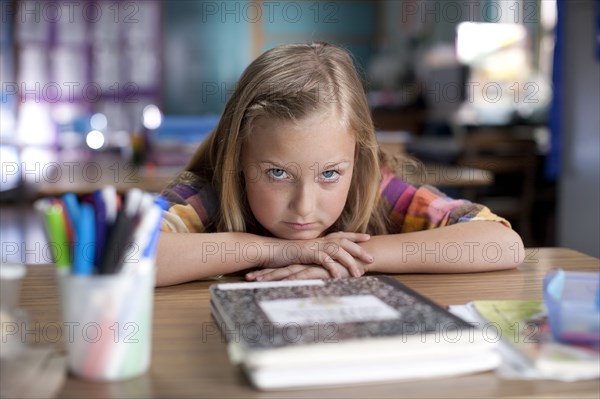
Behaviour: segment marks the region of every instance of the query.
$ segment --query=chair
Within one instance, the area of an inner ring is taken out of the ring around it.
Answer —
[[[507,127],[479,127],[471,129],[463,136],[463,153],[456,162],[460,165],[473,167],[490,171],[494,176],[495,183],[492,187],[482,188],[469,188],[465,190],[465,197],[471,200],[487,206],[495,213],[509,220],[522,237],[526,246],[532,241],[532,214],[535,198],[537,167],[537,144],[533,137],[531,128],[523,126],[511,126]]]

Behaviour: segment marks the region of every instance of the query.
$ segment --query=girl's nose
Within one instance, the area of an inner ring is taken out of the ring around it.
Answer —
[[[313,212],[315,204],[314,191],[314,184],[311,182],[306,182],[304,183],[299,183],[295,191],[294,192],[293,197],[290,203],[290,207],[298,216],[305,217],[309,215]]]

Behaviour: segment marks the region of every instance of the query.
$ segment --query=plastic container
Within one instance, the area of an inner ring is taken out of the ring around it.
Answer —
[[[149,369],[151,358],[153,298],[155,277],[153,267],[151,265],[133,273],[120,273],[109,275],[96,275],[84,276],[65,274],[58,275],[63,317],[66,333],[64,340],[68,355],[68,361],[70,372],[81,378],[100,381],[122,380],[139,376]]]
[[[548,312],[548,318],[552,334],[558,341],[576,344],[595,345],[600,345],[600,273],[588,272],[566,272],[562,270],[552,270],[546,275],[544,281],[544,299]]]

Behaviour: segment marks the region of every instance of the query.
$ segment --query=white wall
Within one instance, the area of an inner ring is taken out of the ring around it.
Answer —
[[[562,159],[558,193],[558,245],[572,248],[600,258],[600,93],[600,60],[597,56],[598,51],[594,36],[598,34],[595,17],[594,2],[587,0],[565,1],[564,57],[562,127]]]

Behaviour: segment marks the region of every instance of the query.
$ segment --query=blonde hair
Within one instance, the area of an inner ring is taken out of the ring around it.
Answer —
[[[334,107],[342,125],[355,135],[356,144],[354,173],[345,207],[331,230],[384,234],[387,230],[387,222],[377,200],[381,178],[381,163],[385,158],[379,151],[370,111],[362,84],[349,54],[340,48],[326,43],[319,43],[283,45],[263,53],[246,68],[226,105],[217,127],[195,153],[186,169],[212,182],[220,203],[219,212],[210,229],[217,231],[244,232],[247,227],[247,221],[253,219],[246,196],[240,162],[243,146],[251,133],[253,122],[260,118],[276,118],[288,121],[296,121],[319,112],[327,111]]]

